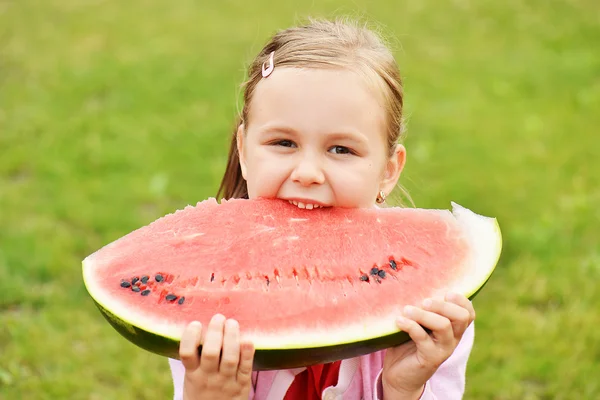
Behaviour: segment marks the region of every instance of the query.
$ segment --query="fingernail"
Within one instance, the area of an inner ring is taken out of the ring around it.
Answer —
[[[461,296],[458,293],[454,292],[450,292],[446,295],[446,299],[449,300],[456,300]]]
[[[238,324],[237,320],[233,319],[229,319],[225,322],[231,327],[234,327],[239,326],[239,322]]]
[[[416,313],[416,311],[415,307],[411,306],[405,306],[404,310],[404,314],[409,317],[414,317]]]
[[[190,326],[196,327],[200,327],[201,325],[202,324],[198,321],[192,321],[190,324]]]
[[[432,300],[428,298],[423,301],[423,306],[427,308],[431,307],[432,305]]]
[[[397,319],[397,323],[401,324],[402,325],[406,325],[408,321],[407,319],[401,316],[400,315]]]

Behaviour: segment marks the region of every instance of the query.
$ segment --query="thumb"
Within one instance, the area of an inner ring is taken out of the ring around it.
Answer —
[[[182,363],[187,370],[190,371],[197,369],[200,363],[200,359],[198,349],[200,345],[202,329],[202,324],[196,320],[186,326],[182,335],[179,350],[179,355]]]

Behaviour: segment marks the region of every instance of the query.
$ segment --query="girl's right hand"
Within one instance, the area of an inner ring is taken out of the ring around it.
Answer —
[[[184,381],[184,400],[195,400],[208,399],[212,400],[225,399],[239,399],[248,400],[251,385],[251,381],[254,350],[252,343],[240,343],[239,323],[231,319],[227,320],[223,315],[217,314],[211,320],[205,333],[204,342],[200,356],[197,352],[201,342],[202,324],[196,321],[190,323],[185,329],[180,343],[179,354],[186,371]]]

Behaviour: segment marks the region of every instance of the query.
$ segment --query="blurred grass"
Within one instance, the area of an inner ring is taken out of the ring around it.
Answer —
[[[409,135],[407,141],[409,160],[402,180],[418,206],[448,208],[450,199],[499,220],[504,233],[504,252],[496,274],[475,303],[478,314],[476,343],[468,368],[466,397],[472,399],[594,399],[600,397],[600,351],[600,299],[595,292],[600,274],[600,142],[597,132],[600,121],[600,8],[595,1],[409,1],[241,2],[70,0],[0,0],[0,277],[0,399],[72,399],[169,398],[173,393],[166,361],[134,347],[117,335],[95,310],[82,285],[79,263],[89,252],[170,211],[213,195],[225,165],[226,151],[245,65],[271,33],[309,15],[359,15],[380,23],[386,33],[398,38],[392,42],[405,79]]]

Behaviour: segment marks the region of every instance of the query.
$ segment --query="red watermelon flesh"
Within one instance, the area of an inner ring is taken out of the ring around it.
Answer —
[[[205,326],[214,314],[219,313],[239,321],[243,336],[253,341],[258,349],[289,349],[337,346],[346,343],[358,343],[397,332],[394,321],[406,304],[419,305],[426,297],[439,296],[449,289],[460,287],[477,268],[478,255],[473,240],[473,229],[468,229],[449,211],[402,208],[356,209],[331,208],[306,210],[280,200],[230,200],[220,204],[211,199],[166,216],[111,243],[84,260],[84,274],[87,289],[103,311],[108,311],[120,324],[177,341],[184,325],[197,319]],[[498,254],[494,254],[488,263],[482,285],[494,268]],[[139,291],[121,286],[143,277],[148,277],[135,283]]]

